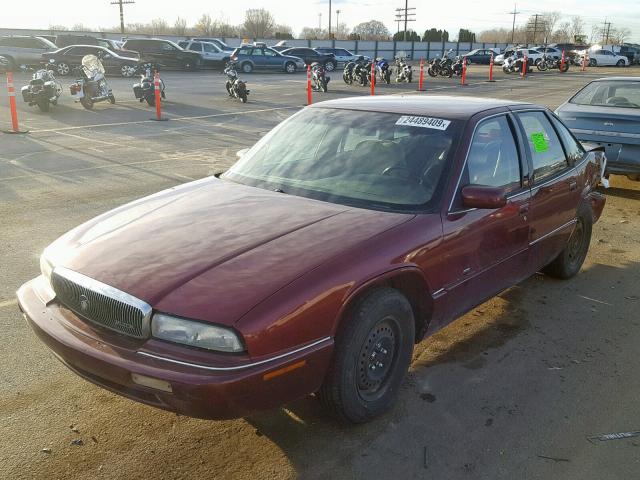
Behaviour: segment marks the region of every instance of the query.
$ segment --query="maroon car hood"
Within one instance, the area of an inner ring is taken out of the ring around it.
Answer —
[[[345,249],[409,219],[412,215],[379,212],[354,208],[283,194],[209,178],[150,196],[107,213],[83,225],[61,238],[57,245],[71,254],[63,265],[140,298],[159,310],[186,317],[231,324],[259,302],[299,276]]]

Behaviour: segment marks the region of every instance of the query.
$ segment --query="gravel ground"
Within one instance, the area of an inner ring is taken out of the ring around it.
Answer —
[[[393,411],[368,425],[346,428],[326,417],[312,396],[276,411],[232,421],[216,422],[186,418],[129,401],[87,383],[65,369],[28,329],[17,309],[13,294],[20,284],[38,274],[38,254],[54,238],[83,221],[134,198],[226,169],[234,160],[234,152],[253,143],[270,128],[299,108],[305,100],[303,75],[247,75],[252,94],[247,106],[225,98],[222,76],[212,72],[167,74],[166,123],[151,122],[152,110],[132,100],[131,80],[112,78],[118,104],[98,104],[94,112],[85,111],[67,96],[47,115],[19,103],[20,120],[32,132],[24,136],[0,136],[0,320],[4,333],[0,343],[0,478],[21,479],[223,478],[228,479],[298,478],[595,479],[637,478],[640,467],[640,437],[602,442],[586,438],[598,434],[640,430],[640,386],[638,348],[640,341],[640,183],[613,176],[603,217],[594,227],[590,252],[581,274],[569,281],[557,281],[538,274],[473,310],[416,347],[413,365]],[[467,88],[447,79],[427,80],[427,93],[491,96],[542,103],[554,108],[591,78],[622,73],[619,69],[601,69],[565,74],[532,74],[526,81],[496,73],[497,83],[486,83],[486,67],[472,66]],[[335,72],[327,98],[364,93],[362,89],[345,87]],[[415,86],[381,85],[377,93],[414,93]],[[0,98],[0,129],[8,127],[7,101]],[[17,85],[26,83],[26,75],[17,75]],[[624,74],[638,75],[638,69],[624,69]]]

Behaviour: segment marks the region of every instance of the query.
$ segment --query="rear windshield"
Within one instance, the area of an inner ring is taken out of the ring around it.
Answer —
[[[243,184],[326,201],[375,209],[410,210],[427,209],[436,202],[444,174],[448,170],[460,128],[459,122],[441,118],[358,111],[311,108],[304,110],[282,123],[261,140],[222,177]]]
[[[631,81],[603,81],[593,82],[589,84],[576,94],[569,102],[573,104],[582,105],[610,107],[625,108],[640,108],[640,81]]]

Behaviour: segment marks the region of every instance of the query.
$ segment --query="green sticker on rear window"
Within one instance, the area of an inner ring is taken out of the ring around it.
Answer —
[[[546,140],[543,132],[537,132],[531,134],[531,140],[533,144],[534,150],[537,153],[542,153],[548,151],[549,147],[547,140]]]

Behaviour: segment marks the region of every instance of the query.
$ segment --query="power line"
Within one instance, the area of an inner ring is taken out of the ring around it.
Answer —
[[[110,2],[113,5],[119,5],[120,17],[120,24],[121,34],[125,34],[125,26],[124,22],[123,5],[126,4],[133,4],[136,2],[133,0],[118,0]]]

